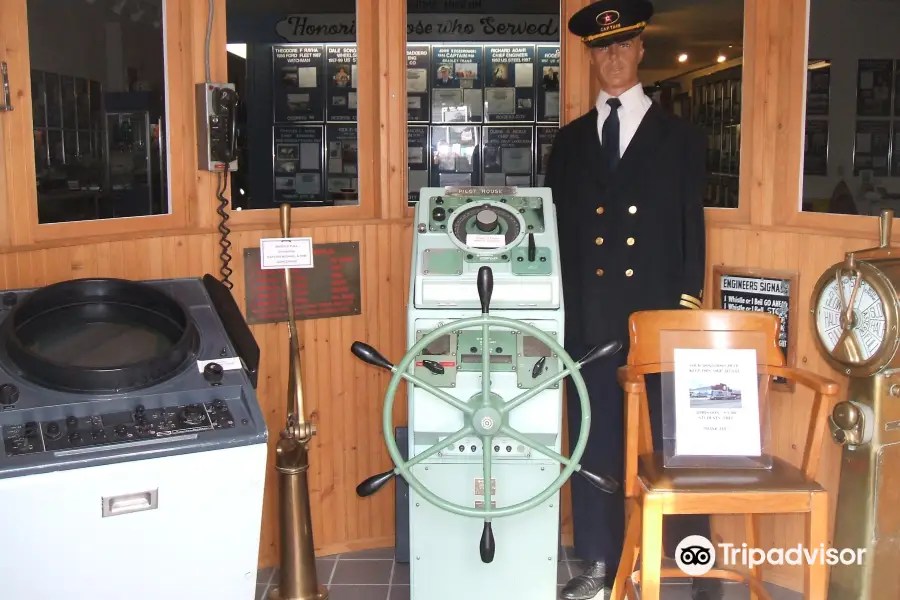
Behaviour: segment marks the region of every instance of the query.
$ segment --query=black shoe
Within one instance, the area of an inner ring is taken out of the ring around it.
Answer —
[[[720,579],[704,578],[694,578],[692,581],[692,588],[691,593],[692,600],[722,600],[724,595],[723,583]]]
[[[596,597],[606,586],[606,568],[603,562],[596,561],[588,563],[583,573],[573,578],[565,585],[560,593],[560,598],[564,600],[589,600]]]

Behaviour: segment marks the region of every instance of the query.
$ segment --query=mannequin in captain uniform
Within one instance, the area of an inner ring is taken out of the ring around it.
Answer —
[[[644,94],[637,72],[644,50],[641,35],[654,10],[647,0],[600,0],[579,11],[569,22],[569,29],[590,48],[592,71],[602,88],[594,109],[559,130],[548,162],[546,185],[551,188],[557,209],[566,317],[565,346],[572,355],[581,356],[593,345],[618,338],[628,349],[628,315],[639,310],[700,309],[705,271],[705,229],[702,199],[706,184],[706,137],[699,128],[663,110]],[[608,495],[592,488],[587,481],[572,479],[575,554],[585,562],[585,571],[568,582],[560,594],[564,600],[585,600],[597,596],[604,587],[610,587],[618,566],[624,538],[624,494]],[[592,364],[582,372],[589,391],[593,417],[589,440],[581,463],[622,480],[624,471],[624,426],[623,393],[616,380],[616,369],[625,362],[627,350]],[[703,535],[711,539],[708,515],[667,517],[665,524],[665,554],[672,557],[678,542],[688,535]],[[661,449],[660,378],[646,378],[655,448]],[[717,600],[723,596],[719,580],[696,579],[692,584],[693,600]],[[580,415],[576,390],[568,388],[570,431],[577,431]]]

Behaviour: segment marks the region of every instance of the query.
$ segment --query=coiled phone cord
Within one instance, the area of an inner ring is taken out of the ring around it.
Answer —
[[[222,264],[220,271],[223,283],[229,290],[233,289],[233,283],[228,279],[233,272],[229,265],[232,259],[229,249],[231,248],[232,244],[228,237],[231,232],[227,225],[229,216],[226,210],[229,204],[228,198],[224,195],[228,184],[228,171],[218,173],[217,198],[220,202],[217,213],[220,217],[220,222],[218,226],[218,230],[221,235],[219,244],[222,249],[220,256]]]

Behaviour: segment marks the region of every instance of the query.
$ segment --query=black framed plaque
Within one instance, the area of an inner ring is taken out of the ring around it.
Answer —
[[[536,126],[536,150],[535,154],[536,158],[536,185],[539,187],[544,186],[544,181],[546,173],[550,154],[554,140],[559,129],[559,126]]]
[[[357,120],[357,91],[356,87],[358,55],[357,46],[344,44],[343,45],[327,45],[326,50],[327,101],[327,120],[337,122],[353,122]]]
[[[433,123],[443,123],[466,122],[480,123],[483,119],[483,85],[482,64],[483,50],[481,46],[469,46],[450,45],[433,47],[431,69],[433,78],[431,96],[432,104],[431,119]]]
[[[890,59],[860,59],[858,63],[857,84],[857,116],[890,116],[892,105],[891,94],[893,86],[893,73],[894,61]]]
[[[556,46],[537,46],[538,75],[539,81],[537,96],[537,122],[559,123],[560,110],[560,48]]]
[[[827,175],[829,131],[829,121],[825,119],[806,119],[804,161],[804,175],[817,175],[822,176]]]
[[[306,269],[291,269],[292,291],[295,314],[297,321],[357,315],[361,313],[361,287],[359,242],[319,243],[313,245],[313,267]],[[246,302],[245,312],[248,324],[287,322],[288,316],[284,271],[280,269],[260,269],[260,248],[246,248],[243,253],[244,263]]]
[[[430,58],[430,47],[426,45],[407,45],[407,94],[408,122],[428,122],[430,106],[429,83],[431,79]]]
[[[319,122],[324,121],[324,105],[323,90],[325,90],[324,64],[324,50],[322,45],[275,45],[273,49],[273,89],[274,123]]]
[[[516,186],[531,187],[534,157],[533,126],[484,126],[482,130],[483,145],[482,150],[482,166],[483,170],[482,185],[494,187]]]
[[[430,143],[432,161],[430,177],[432,187],[459,186],[471,186],[480,185],[479,175],[480,171],[479,140],[478,136],[479,128],[471,125],[461,125],[451,126],[432,126]]]
[[[806,111],[807,116],[828,116],[830,107],[830,95],[831,73],[830,61],[815,60],[810,62],[812,66],[808,69],[807,76],[807,88]]]
[[[322,165],[323,159],[323,127],[319,125],[284,125],[273,127],[273,144],[275,156],[273,170],[273,200],[276,205],[285,202],[301,205],[321,205],[323,201]]]
[[[888,163],[891,140],[891,125],[890,121],[861,120],[856,122],[856,130],[854,148],[854,174],[859,175],[861,170],[872,170],[874,176],[887,176],[889,172]]]
[[[499,46],[487,46],[485,50],[485,72],[486,84],[484,94],[486,121],[520,122],[535,121],[534,97],[535,93],[535,45],[501,45]]]
[[[428,126],[420,125],[409,125],[408,130],[408,203],[413,204],[419,201],[421,187],[429,187],[429,166],[431,162],[429,159],[430,151],[428,140]]]
[[[358,139],[357,124],[328,124],[326,133],[327,149],[327,198],[336,204],[347,205],[355,205],[359,203],[358,196]]]

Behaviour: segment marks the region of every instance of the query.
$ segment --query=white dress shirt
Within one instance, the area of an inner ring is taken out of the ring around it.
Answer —
[[[644,94],[642,83],[637,84],[617,97],[622,103],[618,110],[620,125],[619,135],[620,147],[620,156],[624,156],[626,150],[644,117],[652,104],[652,100]],[[607,102],[612,96],[602,90],[596,102],[596,106],[598,113],[598,135],[602,144],[602,131],[603,125],[611,110]]]

